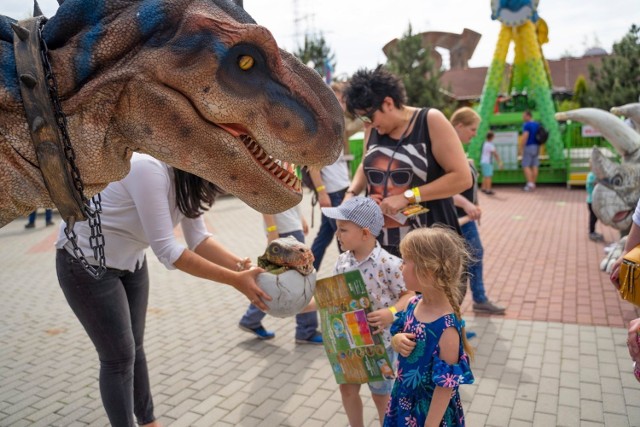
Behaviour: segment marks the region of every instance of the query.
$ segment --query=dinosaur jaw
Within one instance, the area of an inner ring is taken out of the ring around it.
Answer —
[[[302,185],[300,179],[294,174],[281,167],[282,161],[274,158],[263,149],[258,142],[253,139],[245,128],[236,124],[215,124],[219,127],[243,143],[247,150],[253,158],[260,166],[291,191],[298,193],[302,193]]]
[[[615,223],[620,223],[625,220],[626,220],[627,217],[633,213],[633,210],[623,210],[625,211],[620,211],[615,214],[611,220]]]

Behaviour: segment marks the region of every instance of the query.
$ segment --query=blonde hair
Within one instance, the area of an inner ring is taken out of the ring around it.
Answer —
[[[456,110],[452,115],[450,121],[454,127],[461,123],[464,126],[470,126],[479,123],[481,120],[480,116],[470,107],[463,107]]]
[[[416,277],[420,281],[429,276],[433,277],[435,288],[443,292],[447,297],[458,320],[462,320],[460,308],[461,293],[460,285],[465,268],[471,257],[462,237],[450,229],[436,225],[430,228],[419,228],[411,231],[400,241],[400,251],[403,259],[408,259],[414,262]],[[466,337],[465,329],[463,326],[461,336],[465,352],[472,358],[474,352]]]

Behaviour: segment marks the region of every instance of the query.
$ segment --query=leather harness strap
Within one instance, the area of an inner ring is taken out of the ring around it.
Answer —
[[[83,194],[75,187],[72,173],[68,162],[65,156],[65,148],[60,136],[58,125],[52,106],[47,79],[45,75],[41,49],[40,30],[41,22],[47,18],[41,16],[21,21],[18,24],[23,31],[14,31],[14,47],[16,67],[20,82],[20,89],[30,134],[34,145],[40,169],[47,189],[52,200],[64,220],[68,222],[83,221],[87,219]]]

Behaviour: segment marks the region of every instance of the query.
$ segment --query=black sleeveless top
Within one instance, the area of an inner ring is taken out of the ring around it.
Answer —
[[[426,120],[428,109],[421,109],[418,113],[413,129],[401,142],[386,135],[379,135],[374,128],[369,137],[368,149],[363,160],[363,166],[367,182],[367,194],[384,194],[386,185],[386,196],[401,194],[408,189],[429,183],[443,176],[445,172],[435,159],[433,155],[427,121]],[[456,212],[451,197],[443,199],[433,200],[421,203],[430,210],[426,213],[413,217],[403,226],[385,215],[385,225],[380,239],[382,246],[397,246],[402,238],[413,228],[426,227],[436,224],[447,225],[460,233]]]

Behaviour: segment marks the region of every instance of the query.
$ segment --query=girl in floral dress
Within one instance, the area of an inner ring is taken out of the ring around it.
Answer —
[[[399,314],[391,329],[393,348],[399,353],[397,378],[392,391],[384,422],[384,427],[403,426],[415,427],[430,426],[464,426],[464,414],[458,391],[459,384],[471,384],[474,380],[469,363],[469,357],[473,352],[467,341],[459,305],[459,282],[469,256],[462,238],[451,230],[439,227],[414,229],[401,241],[400,250],[403,260],[403,276],[407,289],[422,292],[410,301],[405,311]]]

